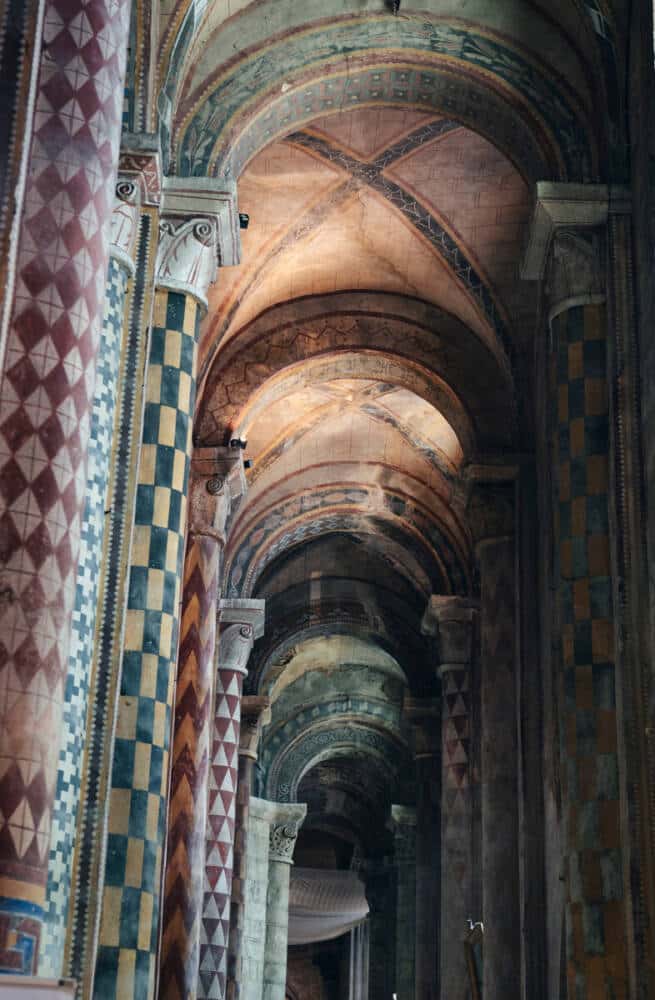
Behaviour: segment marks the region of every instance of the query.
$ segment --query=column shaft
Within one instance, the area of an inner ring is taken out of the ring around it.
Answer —
[[[480,543],[478,550],[481,589],[480,612],[481,635],[481,771],[483,916],[484,930],[484,1000],[518,1000],[521,990],[521,956],[519,890],[517,717],[516,712],[516,638],[514,547],[513,538],[499,538]]]
[[[152,997],[154,987],[162,856],[166,819],[166,794],[184,550],[184,538],[191,443],[191,427],[195,390],[196,341],[200,317],[198,302],[190,296],[162,289],[156,293],[149,357],[142,446],[140,458],[119,703],[109,803],[109,824],[102,911],[94,995],[100,998]]]
[[[263,632],[264,602],[252,600],[222,600],[220,606],[221,636],[219,646],[210,770],[203,910],[201,937],[198,997],[204,1000],[225,1000],[226,988],[232,878],[234,861],[235,818],[241,714],[241,696],[247,661],[255,638]]]
[[[195,451],[192,463],[190,489],[190,524],[187,538],[178,661],[169,808],[159,981],[159,997],[165,1000],[195,996],[197,988],[203,899],[209,768],[213,722],[213,705],[217,607],[223,533],[233,494],[243,492],[241,450],[201,449]],[[239,486],[233,490],[226,474],[231,471]]]
[[[0,524],[1,599],[0,604],[0,725],[2,731],[0,805],[0,971],[29,974],[36,971],[44,909],[53,804],[57,778],[58,746],[70,647],[70,633],[85,495],[87,450],[108,263],[108,236],[120,139],[121,101],[128,33],[129,3],[102,0],[94,6],[93,23],[88,21],[83,0],[70,0],[62,18],[57,0],[45,0],[43,42],[34,109],[33,129],[15,266],[15,286],[0,382],[0,495],[3,509]],[[79,34],[70,25],[77,19],[89,28]],[[86,123],[75,119],[83,107]]]
[[[112,219],[112,254],[125,265],[126,258],[134,261],[134,274],[129,283],[125,303],[114,421],[108,458],[109,472],[104,509],[103,554],[94,571],[98,585],[84,750],[80,760],[80,792],[76,818],[75,850],[72,859],[70,906],[65,952],[65,973],[79,982],[82,996],[89,996],[94,973],[104,874],[104,853],[107,819],[107,800],[121,663],[121,648],[129,571],[129,557],[136,492],[148,338],[143,333],[150,328],[155,290],[154,277],[158,227],[158,209],[161,193],[158,141],[151,136],[123,136],[128,145],[121,150],[117,191],[126,196],[125,186],[137,186],[140,192],[135,233],[130,234],[127,202],[117,203]],[[132,153],[132,143],[140,152]]]
[[[266,911],[266,936],[262,1000],[285,1000],[286,985],[288,938],[290,869],[299,827],[306,816],[307,806],[298,804],[284,804],[270,803],[268,811],[269,823],[269,866]]]
[[[269,860],[269,824],[266,814],[268,803],[251,795],[247,839],[248,870],[246,881],[243,947],[243,971],[242,990],[243,1000],[262,1000],[264,973],[264,961],[266,934],[266,912]]]
[[[423,631],[438,637],[439,671],[442,683],[442,782],[441,805],[441,898],[440,989],[443,1000],[465,1000],[469,995],[469,978],[464,946],[472,905],[473,845],[470,756],[471,746],[471,687],[470,683],[475,611],[472,604],[464,599],[432,597],[423,620]]]
[[[227,1000],[238,1000],[242,994],[245,907],[248,870],[248,829],[250,805],[254,767],[262,724],[267,724],[270,719],[270,699],[266,697],[246,696],[242,701],[238,781],[235,809],[234,865],[233,869],[227,971]]]
[[[416,909],[417,877],[416,866],[416,831],[417,821],[416,810],[400,806],[392,805],[391,821],[394,831],[394,848],[396,872],[396,936],[395,991],[399,1000],[412,1000],[415,996]]]
[[[103,347],[99,353],[88,452],[86,502],[82,521],[79,559],[68,668],[67,696],[63,711],[56,791],[51,836],[44,930],[39,966],[39,975],[57,978],[62,974],[81,777],[87,724],[87,714],[99,587],[98,567],[102,561],[106,498],[119,371],[125,301],[130,271],[113,255],[109,264],[102,337]]]
[[[621,845],[614,622],[609,541],[609,442],[606,358],[607,319],[604,305],[579,305],[562,312],[551,322],[557,350],[557,429],[558,476],[555,535],[559,543],[559,606],[562,638],[563,738],[566,850],[568,993],[571,1000],[583,994],[625,996],[627,987],[624,898]]]

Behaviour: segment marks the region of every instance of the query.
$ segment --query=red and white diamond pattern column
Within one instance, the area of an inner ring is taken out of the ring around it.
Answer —
[[[83,506],[85,499],[87,447],[108,262],[108,242],[117,170],[130,0],[46,0],[31,148],[16,261],[15,287],[0,383],[0,971],[30,974],[36,967],[45,892],[57,755],[68,654]]]
[[[471,735],[471,667],[476,607],[465,598],[432,596],[423,618],[423,631],[438,638],[439,671],[442,682],[442,787],[441,810],[441,872],[440,995],[451,1000],[467,1000],[469,993],[464,944],[472,902],[473,839],[470,761]]]
[[[216,685],[215,718],[209,781],[207,848],[205,868],[205,891],[201,937],[198,1000],[224,1000],[226,991],[227,957],[230,923],[230,908],[234,854],[235,814],[243,679],[247,672],[247,664],[255,639],[263,634],[265,601],[232,599],[220,601],[219,614],[220,633]]]

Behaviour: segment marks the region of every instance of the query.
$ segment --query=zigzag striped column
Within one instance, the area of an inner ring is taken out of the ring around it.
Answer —
[[[197,362],[197,337],[208,288],[231,244],[230,264],[239,238],[233,197],[206,180],[168,178],[164,182],[153,321],[150,337],[143,426],[130,563],[121,676],[108,804],[107,841],[101,916],[93,995],[104,1000],[151,1000],[155,988],[162,861],[167,825],[168,767],[179,627]]]
[[[209,769],[212,739],[217,602],[225,526],[234,498],[245,492],[242,452],[238,449],[196,449],[192,462],[190,488],[190,510],[185,559],[172,757],[160,962],[159,995],[162,1000],[182,1000],[195,995],[197,989],[203,893]]]
[[[439,662],[438,672],[442,682],[442,788],[441,811],[441,887],[440,982],[441,996],[450,1000],[467,1000],[469,995],[468,976],[464,945],[472,903],[473,845],[470,759],[471,735],[471,667],[476,610],[472,602],[462,598],[432,596],[423,619],[423,631],[438,638]]]
[[[246,884],[248,863],[247,852],[247,835],[253,771],[262,727],[271,721],[270,698],[262,696],[246,696],[242,698],[241,713],[241,726],[239,746],[239,766],[235,818],[234,858],[231,900],[226,999],[237,1000],[241,997],[243,962],[243,948]]]
[[[518,1000],[521,989],[521,950],[519,896],[517,712],[516,703],[516,604],[513,536],[484,539],[477,545],[481,592],[480,603],[481,657],[480,661],[482,858],[484,945],[484,1000]]]
[[[220,632],[211,763],[210,767],[204,899],[200,951],[199,1000],[225,1000],[232,878],[234,861],[235,807],[238,773],[242,688],[248,661],[255,639],[263,634],[265,601],[260,600],[221,600],[219,614]]]

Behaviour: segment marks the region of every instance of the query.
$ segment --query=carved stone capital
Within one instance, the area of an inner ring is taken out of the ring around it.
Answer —
[[[158,286],[192,295],[207,309],[207,295],[210,285],[216,280],[218,267],[237,264],[240,259],[240,239],[235,182],[206,178],[166,177],[164,182],[160,236],[156,268],[156,281]]]
[[[243,463],[243,453],[240,448],[223,447],[197,448],[192,455],[189,488],[189,534],[213,536],[220,544],[224,546],[226,524],[234,502],[245,494],[247,488]]]
[[[606,225],[610,213],[611,191],[608,185],[567,183],[538,182],[528,241],[520,273],[525,280],[547,280],[547,291],[550,307],[550,319],[572,305],[601,301],[605,298],[599,230]]]
[[[270,698],[263,696],[243,696],[241,703],[241,723],[239,749],[239,756],[247,757],[253,760],[257,760],[258,747],[262,729],[269,724],[271,717]]]
[[[414,757],[418,759],[437,756],[440,752],[441,744],[441,705],[439,700],[434,698],[416,698],[405,695],[402,712],[403,718],[412,729]]]
[[[150,133],[123,133],[121,148],[119,159],[119,177],[130,179],[139,186],[141,194],[141,201],[143,205],[157,206],[161,203],[162,185],[162,171],[159,138],[158,134]]]
[[[303,803],[278,803],[254,797],[250,799],[250,814],[269,823],[269,861],[289,864],[293,863],[292,857],[298,833],[307,813],[307,805]]]
[[[439,677],[449,671],[457,671],[468,670],[472,659],[474,630],[478,609],[477,603],[467,598],[439,596],[433,595],[430,599],[422,623],[422,631],[437,638],[439,649]]]
[[[130,176],[119,174],[116,183],[114,205],[111,218],[109,253],[132,277],[136,269],[134,254],[135,250],[140,210],[141,190],[139,183]]]
[[[218,618],[219,635],[218,652],[218,669],[246,674],[248,660],[256,638],[264,634],[265,608],[265,600],[233,599],[224,599],[219,601]]]

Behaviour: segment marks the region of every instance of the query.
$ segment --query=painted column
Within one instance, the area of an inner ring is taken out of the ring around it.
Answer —
[[[268,811],[269,829],[269,865],[266,916],[266,938],[262,1000],[285,1000],[288,944],[289,900],[290,870],[298,832],[306,816],[307,808],[305,804],[285,803],[270,803]]]
[[[395,947],[396,931],[393,908],[395,896],[395,884],[394,873],[385,862],[373,860],[367,863],[362,873],[365,877],[366,897],[369,907],[369,953],[370,957],[369,980],[369,988],[370,998],[385,997],[391,993],[395,979]],[[416,952],[412,949],[412,959]],[[415,908],[415,896],[412,904]]]
[[[242,687],[254,641],[263,634],[265,601],[261,600],[237,599],[222,599],[219,604],[219,621],[220,635],[217,655],[216,688],[209,782],[208,816],[206,834],[205,878],[200,951],[198,997],[204,1000],[225,1000],[232,878],[234,859],[235,815],[238,769],[238,753],[240,737]]]
[[[556,461],[554,490],[556,565],[561,643],[561,719],[562,793],[565,834],[564,862],[568,998],[628,995],[628,970],[626,904],[618,728],[615,617],[615,589],[612,578],[609,487],[610,457],[608,368],[608,321],[605,303],[606,280],[600,262],[599,230],[609,218],[609,191],[601,186],[539,184],[537,206],[524,269],[524,277],[548,276],[550,332],[554,357],[553,436]]]
[[[442,997],[448,1000],[467,1000],[470,991],[464,944],[471,915],[473,866],[472,819],[470,753],[471,741],[471,667],[477,610],[471,601],[462,598],[432,596],[422,622],[423,631],[437,638],[439,665],[438,671],[442,684],[442,754],[440,986]]]
[[[121,109],[130,6],[127,0],[99,0],[89,21],[84,0],[46,0],[33,114],[21,220],[16,219],[16,251],[9,288],[13,286],[13,302],[2,313],[9,318],[0,381],[0,727],[0,971],[28,975],[37,971],[45,903],[53,805],[56,789],[59,739],[70,651],[71,616],[74,607],[83,510],[86,497],[86,463],[109,255],[109,232],[120,137]]]
[[[518,1000],[521,995],[521,952],[518,784],[517,652],[518,648],[514,528],[514,487],[512,483],[506,486],[479,487],[485,511],[484,521],[486,533],[492,528],[491,536],[478,541],[476,548],[480,581],[480,744],[482,847],[482,893],[484,936],[484,1000]]]
[[[264,960],[266,936],[266,914],[269,861],[269,822],[267,818],[269,803],[251,795],[249,806],[247,841],[248,868],[246,881],[243,946],[243,971],[242,990],[243,1000],[262,1000],[264,976]]]
[[[158,936],[162,856],[165,838],[169,748],[176,664],[195,385],[198,330],[208,288],[226,254],[231,262],[235,241],[227,242],[226,217],[235,216],[233,199],[207,181],[194,184],[186,179],[166,178],[164,189],[153,320],[150,338],[144,413],[131,552],[121,676],[108,807],[108,831],[94,995],[103,999],[153,997]]]
[[[192,459],[189,488],[189,526],[187,534],[177,675],[163,909],[158,993],[161,999],[195,996],[197,988],[203,899],[209,768],[212,739],[217,607],[222,553],[225,542],[225,526],[234,500],[246,491],[241,449],[203,448],[195,451]]]
[[[102,348],[98,357],[88,450],[86,501],[82,522],[75,600],[63,715],[50,847],[44,928],[38,974],[55,978],[62,976],[71,884],[71,879],[87,722],[87,715],[93,655],[99,582],[98,566],[102,563],[106,503],[128,283],[135,273],[134,257],[141,193],[140,185],[130,178],[119,177],[112,219],[109,264],[102,334]]]
[[[241,725],[238,756],[238,779],[235,812],[234,864],[233,869],[227,970],[227,1000],[238,1000],[242,995],[244,928],[248,860],[247,847],[248,824],[254,765],[257,759],[258,746],[262,728],[269,723],[271,717],[270,698],[262,696],[244,696],[241,703]]]
[[[105,501],[102,557],[95,569],[98,590],[95,605],[95,627],[88,690],[88,710],[83,754],[75,761],[80,787],[76,817],[75,849],[72,859],[70,903],[64,960],[65,974],[79,982],[81,995],[89,996],[94,972],[104,868],[107,796],[121,663],[120,647],[122,636],[138,466],[147,342],[142,332],[150,327],[155,290],[154,273],[161,191],[161,174],[158,136],[123,134],[119,166],[120,179],[137,185],[140,194],[134,251],[135,272],[128,284],[124,312],[114,418],[108,450],[108,478]],[[118,236],[124,253],[128,220],[118,218]]]
[[[395,990],[398,1000],[412,1000],[415,996],[416,909],[417,876],[416,863],[417,816],[414,808],[398,805],[391,805],[391,824],[394,835],[394,854],[396,870],[396,961]]]
[[[438,993],[438,979],[440,886],[438,862],[440,855],[440,760],[441,727],[440,722],[440,705],[434,701],[406,698],[403,707],[403,715],[411,727],[413,736],[416,782],[416,963],[415,985],[416,1000],[436,1000]]]

